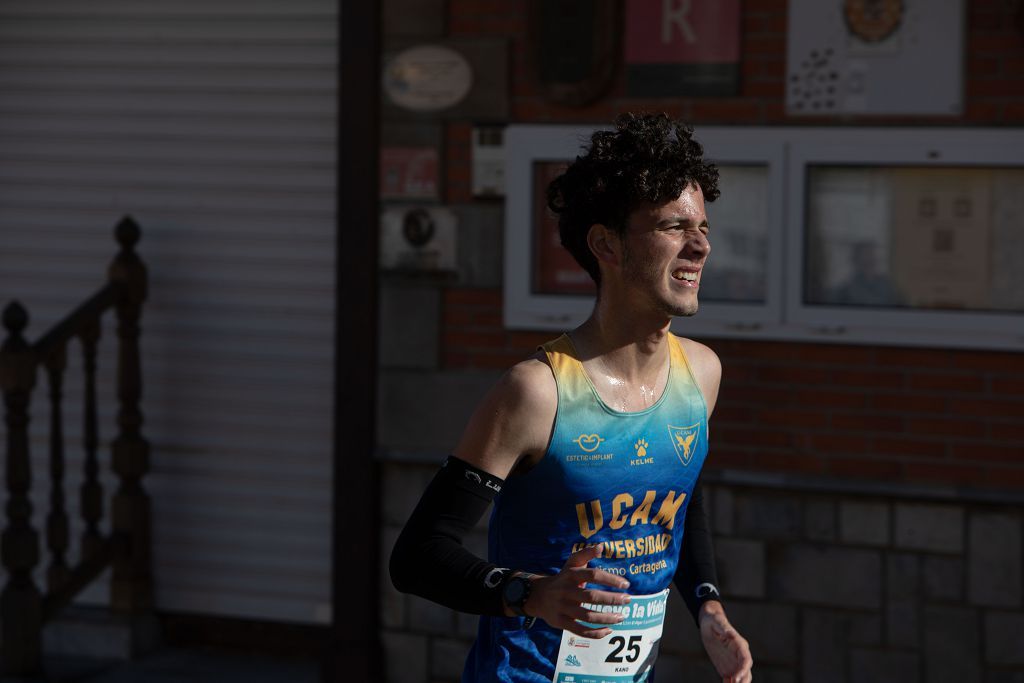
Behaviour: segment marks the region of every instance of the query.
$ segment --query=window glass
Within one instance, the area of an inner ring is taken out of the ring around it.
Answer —
[[[759,303],[766,301],[769,216],[767,203],[769,172],[767,166],[744,166],[719,164],[721,197],[717,200],[706,204],[710,230],[709,236],[712,248],[700,285],[701,300],[730,302]]]
[[[532,275],[532,292],[536,294],[586,294],[592,296],[596,291],[596,286],[587,272],[579,266],[571,254],[561,246],[557,217],[547,206],[546,193],[549,183],[563,173],[569,164],[565,161],[538,161],[533,163],[532,176],[532,240],[533,252]]]
[[[1024,169],[976,168],[811,166],[808,170],[806,253],[804,276],[804,303],[811,304],[982,311],[1024,311]]]

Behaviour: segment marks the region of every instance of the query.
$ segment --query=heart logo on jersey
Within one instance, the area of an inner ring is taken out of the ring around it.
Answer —
[[[602,437],[595,433],[596,434],[581,434],[573,441],[584,451],[589,453],[596,450],[604,440]]]

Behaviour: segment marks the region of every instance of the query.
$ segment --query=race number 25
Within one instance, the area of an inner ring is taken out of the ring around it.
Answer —
[[[621,636],[615,636],[611,637],[609,643],[614,646],[605,661],[609,663],[620,663],[624,660],[631,663],[638,661],[640,654],[640,643],[642,639],[642,635],[633,635],[629,637],[628,644],[625,637]],[[624,657],[620,654],[624,649],[628,652]]]

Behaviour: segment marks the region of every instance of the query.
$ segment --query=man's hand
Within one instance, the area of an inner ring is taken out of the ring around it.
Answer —
[[[716,601],[709,601],[702,605],[699,616],[701,639],[710,659],[724,683],[748,683],[753,680],[752,673],[752,658],[748,643],[730,624],[720,603]]]
[[[604,638],[612,632],[610,628],[590,628],[576,620],[599,624],[613,624],[621,622],[624,618],[621,614],[591,611],[583,607],[581,603],[593,605],[625,605],[631,600],[628,594],[585,588],[587,583],[624,589],[630,585],[624,578],[603,570],[587,567],[588,562],[597,557],[600,551],[599,547],[589,547],[572,554],[558,574],[553,576],[535,576],[532,580],[531,591],[523,610],[528,614],[542,619],[552,627],[563,629],[584,637],[597,639]]]

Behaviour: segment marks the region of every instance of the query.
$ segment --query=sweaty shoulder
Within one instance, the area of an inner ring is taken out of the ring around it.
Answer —
[[[707,404],[709,418],[716,404],[721,378],[722,368],[720,360],[716,353],[709,347],[701,343],[687,338],[677,337],[685,352],[698,384]]]
[[[453,454],[498,477],[506,478],[516,465],[528,465],[542,457],[547,448],[557,409],[557,390],[552,372],[543,353],[538,351],[534,356],[511,367],[490,390],[472,416]]]

